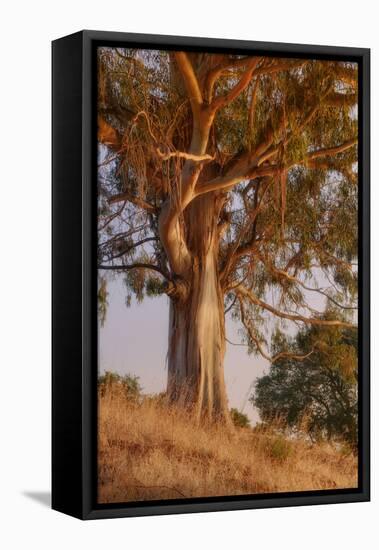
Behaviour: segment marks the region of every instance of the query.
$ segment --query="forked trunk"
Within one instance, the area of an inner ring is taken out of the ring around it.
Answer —
[[[220,284],[217,263],[219,240],[217,221],[221,200],[211,193],[193,201],[186,213],[186,226],[188,230],[187,242],[193,257],[193,265],[190,278],[188,295],[185,300],[171,300],[170,315],[168,362],[168,394],[170,401],[193,408],[199,418],[205,417],[211,420],[221,420],[230,425],[230,421],[223,368],[225,349],[225,331],[223,294]]]

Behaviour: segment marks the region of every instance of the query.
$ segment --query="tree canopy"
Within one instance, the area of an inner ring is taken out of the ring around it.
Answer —
[[[273,346],[275,354],[280,354],[281,350],[291,349],[294,353],[305,354],[316,347],[317,351],[300,362],[284,355],[270,366],[269,373],[257,380],[254,394],[250,399],[259,411],[263,423],[275,423],[280,428],[306,432],[314,439],[322,438],[345,441],[355,449],[357,445],[358,398],[357,385],[357,338],[356,331],[339,327],[328,329],[324,327],[311,327],[298,333],[295,338],[287,338],[282,334],[277,333]]]

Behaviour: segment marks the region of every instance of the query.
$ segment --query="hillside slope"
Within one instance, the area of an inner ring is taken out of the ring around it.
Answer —
[[[104,503],[179,498],[265,493],[357,487],[357,459],[351,454],[347,455],[327,444],[310,444],[304,441],[291,441],[273,433],[260,433],[249,428],[238,428],[232,434],[214,425],[195,426],[188,414],[181,410],[166,406],[155,399],[146,398],[140,403],[126,399],[122,392],[107,392],[99,397],[99,412],[98,501]]]

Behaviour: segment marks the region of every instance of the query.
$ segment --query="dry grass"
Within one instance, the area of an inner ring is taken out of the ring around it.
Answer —
[[[99,447],[98,466],[99,470],[98,501],[104,503],[176,498],[265,493],[342,488],[352,488],[357,486],[357,460],[352,454],[347,455],[326,444],[311,445],[304,441],[289,441],[278,435],[267,433],[260,433],[248,428],[236,429],[234,433],[227,433],[220,427],[212,425],[196,427],[187,413],[168,407],[154,399],[144,399],[140,404],[126,399],[122,393],[113,391],[99,397]]]

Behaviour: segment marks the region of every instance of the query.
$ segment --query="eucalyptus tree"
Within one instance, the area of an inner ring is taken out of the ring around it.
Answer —
[[[353,63],[275,57],[107,48],[98,49],[98,139],[99,313],[105,313],[106,281],[112,271],[124,274],[128,301],[166,293],[170,299],[167,393],[171,401],[194,407],[199,416],[229,420],[223,365],[225,350],[225,314],[241,323],[241,336],[250,350],[268,357],[268,333],[274,319],[301,325],[350,326],[355,317],[322,320],[311,297],[316,294],[349,312],[356,300],[357,210],[357,66]]]

